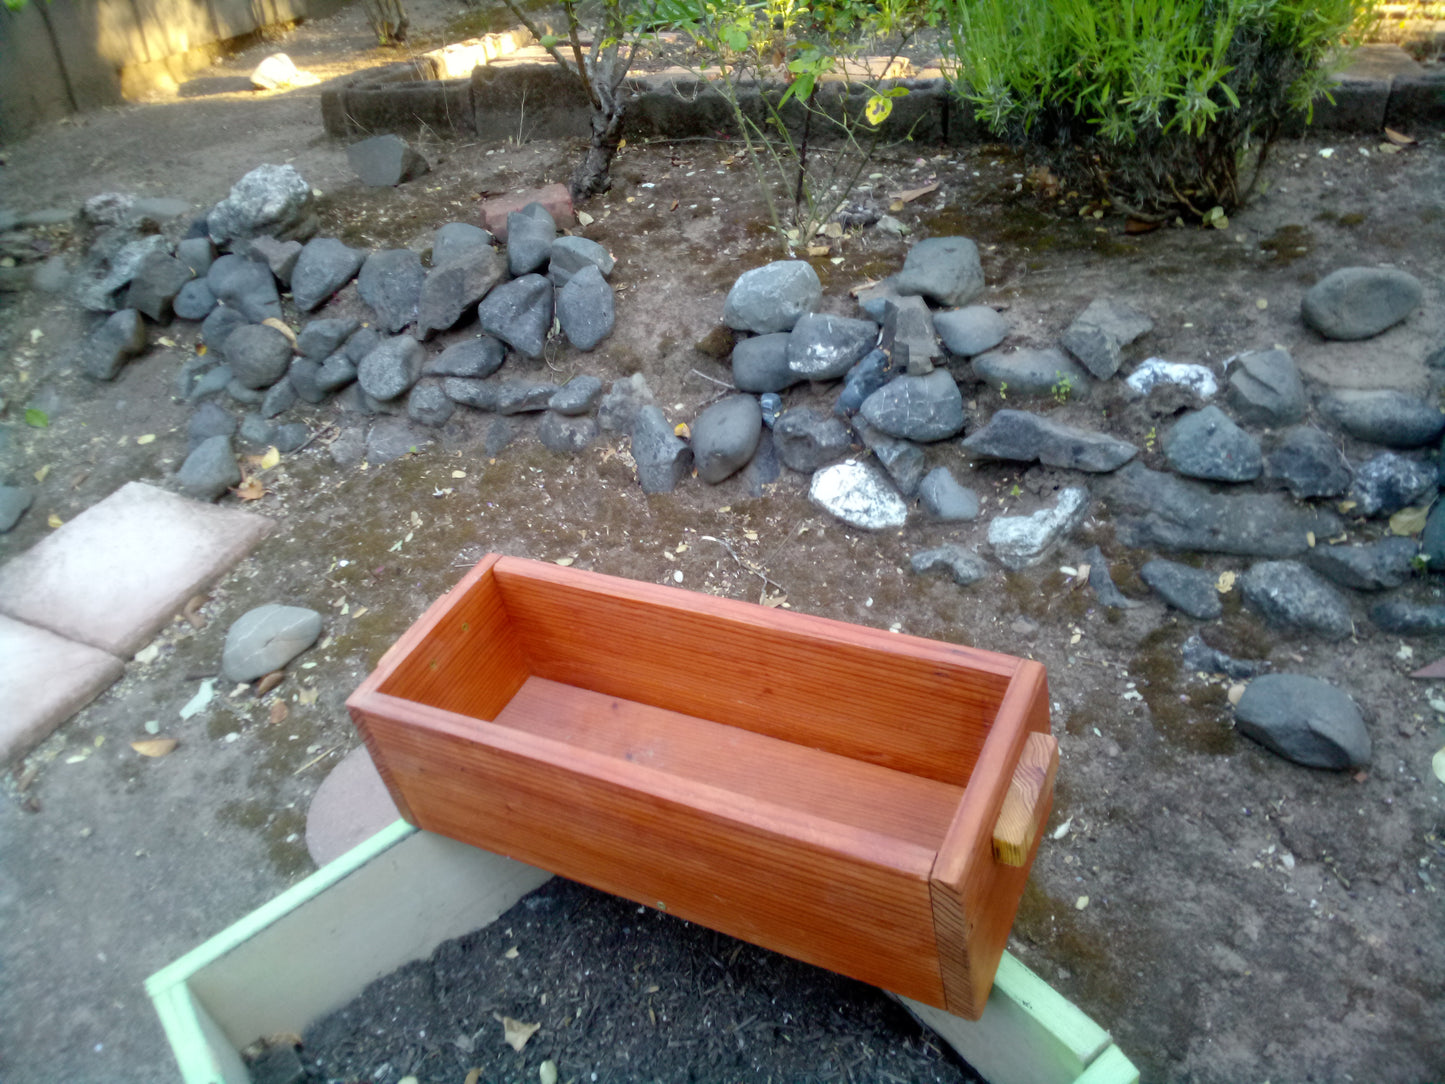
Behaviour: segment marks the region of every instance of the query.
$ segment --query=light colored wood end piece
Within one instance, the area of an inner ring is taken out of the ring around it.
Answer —
[[[1008,792],[993,831],[993,848],[995,859],[1001,864],[1017,867],[1025,865],[1041,826],[1044,813],[1049,807],[1049,800],[1059,762],[1057,741],[1049,734],[1033,733],[1028,738],[1012,777]]]

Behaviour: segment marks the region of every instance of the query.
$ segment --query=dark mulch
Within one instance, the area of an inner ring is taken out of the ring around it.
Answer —
[[[898,1082],[970,1082],[980,1079],[899,1006],[876,989],[558,877],[524,899],[489,927],[440,945],[429,960],[414,962],[371,984],[356,1000],[306,1031],[302,1055],[311,1081],[391,1083],[411,1074],[422,1084],[462,1084],[472,1068],[486,1084],[536,1083],[543,1061],[554,1060],[566,1082]],[[542,1025],[519,1054],[505,1044],[499,1016]]]

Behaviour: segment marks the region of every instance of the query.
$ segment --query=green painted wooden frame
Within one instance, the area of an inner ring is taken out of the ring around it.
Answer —
[[[353,999],[369,982],[414,959],[427,957],[439,943],[486,925],[551,876],[544,871],[415,828],[399,820],[145,981],[178,1063],[183,1084],[252,1084],[238,1050],[262,1035],[302,1031],[311,1022]],[[1009,954],[1005,952],[982,1018],[976,1023],[903,998],[903,1004],[993,1084],[1138,1084],[1138,1072],[1102,1029]]]

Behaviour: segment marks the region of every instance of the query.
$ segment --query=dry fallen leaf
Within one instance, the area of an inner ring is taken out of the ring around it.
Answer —
[[[1243,683],[1236,683],[1230,686],[1227,695],[1230,704],[1237,706],[1246,691],[1246,685]]]
[[[204,628],[207,622],[205,617],[199,613],[200,608],[207,602],[207,595],[195,595],[190,598],[183,608],[182,615],[193,628],[198,630]]]
[[[34,472],[34,477],[37,484],[42,483],[48,475],[51,469],[51,465],[46,464]]]
[[[464,479],[468,476],[464,470],[455,470],[451,472],[451,477],[454,479]]]
[[[478,1084],[481,1076],[481,1068],[471,1068],[468,1072],[464,1080],[464,1084]]]
[[[1417,535],[1424,530],[1429,508],[1421,506],[1405,508],[1390,517],[1389,524],[1391,533],[1397,536],[1406,537]]]
[[[515,959],[519,957],[519,950],[514,946],[510,948],[503,954],[505,959]]]
[[[811,257],[815,257],[824,256],[828,254],[830,250],[829,246],[825,245],[809,245],[806,250],[806,254]]]
[[[1154,231],[1160,228],[1161,223],[1155,221],[1151,221],[1135,218],[1128,218],[1125,223],[1125,234],[1140,234]]]
[[[576,217],[579,224],[584,226],[592,224],[594,220],[593,216],[584,211],[576,211]]]
[[[137,437],[136,442],[139,445],[147,445],[155,441],[156,437],[155,434],[146,434]]]
[[[1236,579],[1236,573],[1229,571],[1221,573],[1216,582],[1216,590],[1221,594],[1227,594],[1233,589]]]
[[[891,193],[891,199],[906,204],[933,192],[938,189],[938,182],[933,182],[922,186]]]
[[[244,501],[258,500],[264,496],[266,491],[263,484],[256,477],[251,477],[244,480],[242,484],[234,490],[237,496]]]
[[[61,527],[64,523],[59,516],[52,512],[47,519],[47,525],[53,529]]]
[[[289,714],[289,709],[284,701],[278,700],[272,707],[269,714],[269,723],[273,726],[285,721]]]
[[[140,754],[147,757],[156,758],[164,757],[173,751],[178,745],[178,740],[169,738],[155,738],[135,741],[131,743],[131,747]]]
[[[1076,910],[1082,911],[1088,907],[1090,900],[1087,895],[1080,895],[1075,903]]]
[[[765,594],[761,599],[761,603],[764,607],[771,608],[775,608],[783,606],[787,601],[787,596],[783,594],[774,595],[770,596]]]
[[[674,428],[675,435],[685,440],[690,438],[690,427],[685,423],[678,423]]]
[[[281,457],[280,453],[277,447],[270,445],[260,459],[258,465],[261,471],[266,471],[271,469],[279,464]]]
[[[256,698],[262,697],[278,686],[284,679],[285,673],[280,670],[275,670],[264,675],[255,682],[254,693]]]
[[[1443,747],[1435,753],[1432,759],[1432,769],[1435,776],[1440,782],[1445,783],[1445,747]]]
[[[297,343],[297,337],[293,330],[283,321],[276,317],[269,317],[262,321],[262,325],[270,327],[282,333],[288,340],[294,349]]]
[[[319,695],[319,689],[315,687],[305,687],[297,695],[297,702],[302,705],[310,705],[315,703]]]
[[[564,557],[555,559],[554,563],[562,567],[569,567],[574,563],[575,557]]]
[[[1395,145],[1404,146],[1413,145],[1417,143],[1416,139],[1389,127],[1385,127],[1385,134],[1388,140]]]
[[[501,1016],[495,1013],[493,1018],[502,1023],[504,1030],[503,1040],[517,1052],[522,1051],[531,1037],[540,1027],[540,1023],[526,1023],[518,1021],[508,1016]]]

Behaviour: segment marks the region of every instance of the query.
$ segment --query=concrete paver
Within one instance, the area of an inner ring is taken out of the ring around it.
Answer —
[[[0,612],[127,659],[148,642],[192,595],[230,569],[272,529],[271,520],[251,513],[201,504],[143,483],[131,482],[79,515],[26,552],[0,567]]]
[[[121,659],[95,647],[74,642],[52,632],[0,615],[0,705],[0,765],[25,752],[120,677],[125,669]]]

